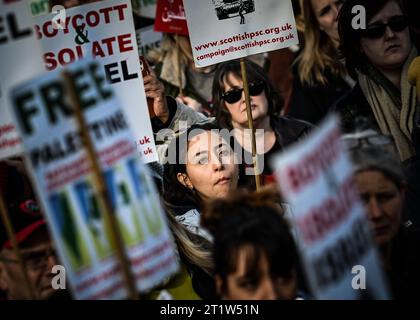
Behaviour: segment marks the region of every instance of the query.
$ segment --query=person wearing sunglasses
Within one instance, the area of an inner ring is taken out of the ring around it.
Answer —
[[[355,127],[355,118],[364,117],[369,119],[371,128],[392,137],[401,160],[407,165],[414,160],[415,152],[412,140],[412,135],[416,105],[416,92],[414,87],[410,85],[407,79],[407,71],[413,59],[419,54],[410,37],[409,20],[398,0],[347,0],[342,6],[339,16],[340,49],[346,60],[346,64],[351,76],[357,80],[357,84],[354,89],[336,103],[335,108],[340,114],[344,131],[353,131]],[[354,28],[353,24],[355,15],[352,10],[355,5],[362,5],[366,11],[366,29]]]
[[[379,147],[388,148],[391,152],[396,153],[393,143],[392,137],[387,135],[380,134],[374,130],[369,129],[367,130],[360,131],[353,133],[348,133],[343,135],[342,137],[347,149],[352,150],[364,147],[374,146]]]
[[[161,84],[153,71],[150,76],[150,80],[145,87],[150,96],[154,98],[154,109],[156,116],[152,121],[152,125],[159,155],[159,163],[165,163],[169,160],[167,152],[170,141],[174,138],[174,134],[181,131],[181,123],[188,127],[195,124],[203,124],[211,122],[216,122],[218,126],[224,129],[232,130],[230,143],[238,157],[240,174],[239,185],[253,188],[255,183],[252,156],[252,146],[248,128],[247,114],[241,74],[240,61],[234,60],[219,64],[215,72],[212,89],[213,103],[215,118],[209,118],[191,109],[180,103],[174,103],[174,99],[167,99]],[[245,59],[251,101],[252,117],[256,131],[257,151],[259,158],[258,172],[262,177],[262,184],[267,184],[274,180],[273,170],[270,164],[270,157],[285,147],[305,136],[313,126],[307,122],[279,116],[283,102],[264,69],[252,61]]]
[[[283,103],[282,99],[274,87],[263,68],[249,60],[245,60],[248,80],[253,124],[256,131],[256,146],[259,157],[257,173],[261,174],[263,185],[273,181],[273,170],[270,159],[274,154],[303,137],[313,126],[306,122],[285,117],[279,116]],[[233,131],[233,143],[235,152],[241,152],[239,159],[242,159],[240,185],[253,187],[255,172],[252,168],[251,156],[252,144],[248,128],[248,120],[240,63],[237,59],[219,64],[214,77],[213,88],[213,100],[216,120],[220,126]]]

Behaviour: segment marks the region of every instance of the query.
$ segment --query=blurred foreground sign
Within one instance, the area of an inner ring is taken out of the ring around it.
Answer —
[[[106,73],[107,80],[111,83],[116,94],[120,100],[128,121],[135,137],[133,141],[137,146],[142,158],[145,163],[153,162],[158,160],[142,78],[130,1],[126,0],[105,0],[75,7],[65,11],[65,21],[62,28],[54,27],[53,18],[58,14],[48,14],[35,17],[35,29],[42,46],[45,66],[48,71],[59,69],[84,57],[92,57],[100,60]]]
[[[388,295],[372,234],[357,191],[350,161],[342,141],[338,118],[334,116],[327,119],[320,128],[315,131],[304,142],[292,147],[283,153],[275,160],[273,165],[276,169],[276,176],[283,195],[293,208],[293,218],[297,239],[308,280],[314,296],[318,299],[387,299]],[[366,289],[354,288],[353,279],[356,275],[352,274],[353,266],[362,266],[366,271]]]
[[[17,87],[13,92],[13,110],[31,168],[32,175],[61,259],[65,266],[76,299],[121,299],[127,296],[116,254],[109,240],[109,229],[102,218],[101,211],[103,207],[93,183],[92,167],[82,143],[81,136],[65,84],[57,70]],[[81,102],[86,122],[107,187],[108,195],[116,216],[137,286],[139,291],[148,290],[174,273],[178,269],[177,256],[154,183],[136,151],[127,119],[111,86],[106,82],[103,67],[98,62],[80,61],[69,68],[73,77]]]
[[[10,157],[20,153],[22,151],[21,140],[16,129],[10,113],[10,102],[8,98],[9,89],[14,85],[20,82],[30,78],[44,71],[40,47],[37,41],[32,27],[33,23],[27,2],[25,1],[16,1],[10,4],[4,4],[2,0],[0,3],[0,102],[0,159]]]

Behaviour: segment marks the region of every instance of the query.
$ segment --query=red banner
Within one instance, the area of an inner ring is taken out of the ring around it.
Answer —
[[[170,33],[175,33],[183,35],[188,35],[188,30],[183,3],[182,0],[158,0],[157,3],[155,23],[154,27],[154,31]]]

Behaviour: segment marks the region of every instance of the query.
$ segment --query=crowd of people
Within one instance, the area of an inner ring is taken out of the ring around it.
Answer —
[[[146,97],[153,101],[151,121],[160,161],[150,164],[174,241],[178,250],[181,267],[179,272],[145,296],[155,300],[164,289],[175,299],[290,299],[309,299],[313,297],[306,278],[292,224],[292,213],[275,181],[273,157],[290,146],[304,139],[331,113],[339,114],[344,141],[354,166],[354,177],[392,297],[398,299],[419,299],[420,238],[419,211],[420,204],[419,165],[420,140],[419,101],[420,88],[416,88],[408,79],[408,69],[418,55],[420,19],[413,0],[292,0],[299,27],[300,47],[296,53],[253,57],[245,60],[249,88],[251,112],[255,132],[257,163],[254,162],[240,61],[232,60],[202,69],[195,67],[188,37],[179,35],[175,46],[175,35],[165,34],[160,48],[152,51],[147,58],[151,72],[143,78]],[[27,280],[20,272],[17,257],[6,234],[4,224],[0,222],[0,299],[49,299],[72,298],[71,292],[51,289],[52,267],[59,263],[43,217],[20,157],[0,162],[0,190],[6,201],[23,261],[27,268]],[[366,10],[366,28],[353,28],[354,7],[360,5]],[[78,5],[79,1],[54,1],[67,7]],[[255,174],[261,178],[261,188],[256,192]],[[281,88],[292,90],[285,97]],[[287,62],[275,61],[287,57]]]

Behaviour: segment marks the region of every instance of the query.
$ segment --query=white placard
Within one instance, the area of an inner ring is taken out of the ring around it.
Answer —
[[[298,43],[297,31],[291,1],[287,0],[240,0],[234,1],[212,0],[183,0],[195,63],[198,68],[226,61],[292,46]]]
[[[343,143],[341,139],[339,120],[335,115],[327,119],[311,136],[301,143],[285,151],[275,159],[276,177],[282,192],[286,199],[293,207],[293,219],[299,247],[309,283],[315,297],[319,299],[388,299],[388,293],[377,254],[372,234],[357,191],[351,165]],[[365,271],[366,289],[355,287],[353,280],[358,275],[351,272],[362,266]]]
[[[157,32],[153,30],[153,25],[150,25],[150,26],[136,30],[136,34],[138,46],[138,54],[147,57],[147,54],[150,50],[159,48],[163,37],[163,35],[161,32]]]
[[[136,144],[144,162],[146,163],[158,160],[144,89],[138,53],[130,0],[107,0],[76,7],[65,11],[65,23],[62,28],[58,27],[54,28],[52,21],[54,15],[50,14],[35,17],[35,28],[42,45],[46,69],[50,71],[60,68],[81,58],[92,56],[96,59],[100,59],[105,66],[107,76],[120,100],[134,134]]]
[[[8,94],[9,90],[12,86],[44,71],[40,47],[33,31],[33,21],[26,1],[16,1],[10,4],[4,4],[2,0],[0,3],[0,107],[0,159],[10,157],[20,153],[22,151],[21,142],[9,111],[9,103]]]
[[[34,182],[62,262],[65,266],[74,296],[78,299],[122,299],[128,296],[122,277],[120,265],[110,241],[109,230],[100,214],[103,209],[96,190],[90,161],[83,146],[81,136],[68,95],[67,88],[58,70],[16,87],[12,95],[13,110],[24,145]],[[132,141],[133,137],[125,114],[111,86],[106,82],[103,67],[96,61],[80,61],[69,66],[81,101],[88,130],[107,186],[108,198],[115,211],[117,221],[138,290],[145,291],[160,283],[178,270],[178,262],[173,240],[160,204],[160,200],[147,168],[143,165]]]

